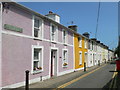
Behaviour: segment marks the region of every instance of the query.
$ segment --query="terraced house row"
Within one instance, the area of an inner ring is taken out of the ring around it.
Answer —
[[[1,2],[0,5],[0,67],[1,65],[0,72],[0,87],[8,88],[17,87],[23,86],[25,82],[25,71],[28,70],[30,71],[30,83],[38,82],[42,79],[43,80],[62,75],[79,70],[83,69],[84,65],[85,61],[86,62],[86,66],[89,67],[96,65],[99,63],[103,63],[108,61],[109,60],[113,57],[113,51],[109,49],[104,44],[99,41],[95,39],[90,39],[88,33],[84,33],[83,35],[77,33],[77,26],[73,25],[66,27],[64,25],[60,24],[60,16],[50,11],[49,14],[45,15],[45,16],[31,10],[17,3],[13,2],[7,2],[5,3]]]

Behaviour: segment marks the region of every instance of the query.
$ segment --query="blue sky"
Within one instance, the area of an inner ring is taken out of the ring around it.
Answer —
[[[61,18],[61,24],[63,24],[65,26],[71,25],[71,23],[69,22],[73,21],[76,26],[77,24],[78,28],[78,33],[83,34],[84,32],[88,32],[90,33],[90,37],[93,38],[95,37],[96,25],[97,18],[98,6],[99,3],[97,2],[20,2],[20,4],[21,4],[43,15],[49,14],[47,13],[50,11],[54,11],[52,12],[59,14]],[[117,2],[101,2],[100,13],[98,28],[97,39],[99,40],[106,45],[108,45],[111,49],[116,47],[117,46],[118,38],[118,9]]]

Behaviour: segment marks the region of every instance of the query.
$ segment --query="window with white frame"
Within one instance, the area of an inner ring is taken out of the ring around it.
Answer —
[[[88,49],[90,49],[90,41],[88,41]]]
[[[92,64],[92,54],[90,54],[90,61]]]
[[[82,37],[80,37],[78,38],[79,46],[80,47],[82,47]]]
[[[38,17],[34,17],[34,37],[38,38],[42,38],[42,19],[41,19]]]
[[[92,50],[94,50],[94,43],[92,41]]]
[[[67,31],[65,30],[63,30],[63,43],[67,43]]]
[[[80,52],[79,55],[79,64],[82,65],[82,52]]]
[[[55,25],[51,24],[51,40],[53,41],[57,41],[57,29],[56,31],[57,27]]]
[[[33,54],[33,71],[39,71],[43,70],[42,63],[42,48],[34,48],[33,51],[34,49]]]
[[[68,65],[68,54],[67,50],[63,50],[63,65],[64,67]]]
[[[92,50],[92,42],[90,42],[90,50]]]

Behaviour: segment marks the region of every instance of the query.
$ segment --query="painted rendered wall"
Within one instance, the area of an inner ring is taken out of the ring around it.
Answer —
[[[78,39],[79,36],[75,34],[74,37],[74,50],[75,54],[74,52],[75,58],[75,69],[79,69],[84,67],[85,58],[85,54],[84,56],[85,52],[87,52],[87,49],[83,48],[85,47],[84,44],[85,46],[84,41],[84,37],[82,37],[82,47],[80,49]],[[82,53],[82,65],[79,65],[79,57],[80,59],[79,54],[80,50]]]
[[[50,38],[50,23],[48,20],[44,20],[44,36],[43,40],[34,40],[34,38],[32,36],[32,13],[26,11],[26,10],[10,5],[10,8],[8,9],[4,9],[3,16],[3,21],[2,40],[2,77],[2,87],[18,83],[21,83],[18,85],[16,85],[16,87],[24,84],[23,82],[25,79],[25,70],[30,70],[30,78],[31,80],[35,79],[34,82],[36,81],[40,81],[40,76],[43,76],[43,78],[50,78],[50,58],[51,60],[50,53],[51,47],[54,48],[58,48],[58,72],[58,76],[61,75],[68,73],[73,71],[73,33],[68,31],[68,44],[66,45],[65,46],[62,42],[62,29],[59,25],[58,28],[58,41],[55,43],[51,43]],[[43,55],[43,72],[35,74],[33,74],[31,73],[32,67],[32,47],[33,45],[37,46],[41,46],[44,48]],[[62,49],[65,49],[63,48],[68,49],[68,67],[64,68],[62,66],[62,58],[61,60],[62,54]],[[4,24],[8,24],[22,28],[23,28],[23,32],[22,33],[11,31],[4,29]]]

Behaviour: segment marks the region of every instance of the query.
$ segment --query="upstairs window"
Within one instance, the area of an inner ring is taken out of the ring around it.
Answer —
[[[94,43],[92,41],[92,50],[94,50]]]
[[[42,38],[42,20],[40,18],[36,17],[34,19],[34,37],[38,38]]]
[[[85,48],[87,48],[87,40],[85,38]]]
[[[90,49],[90,41],[88,41],[88,49]]]
[[[80,36],[78,39],[79,47],[82,47],[82,38]]]
[[[57,41],[57,29],[56,31],[57,27],[56,26],[52,24],[51,27],[51,41]]]
[[[67,31],[65,30],[63,30],[63,43],[67,43]]]
[[[90,42],[90,50],[92,50],[92,42]]]

